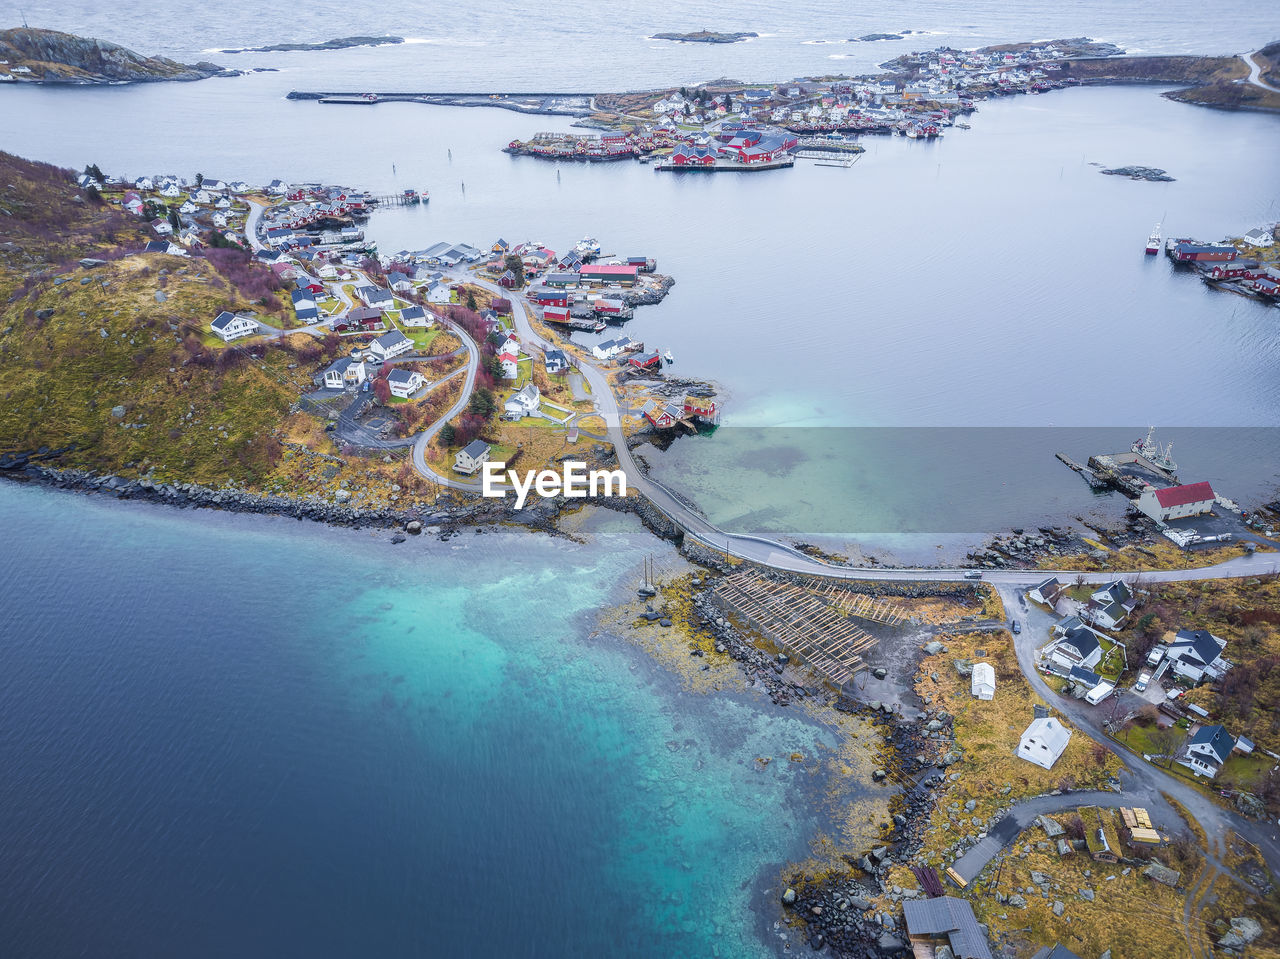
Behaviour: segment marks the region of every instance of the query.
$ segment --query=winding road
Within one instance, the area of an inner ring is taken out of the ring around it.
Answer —
[[[1261,79],[1261,72],[1262,68],[1256,61],[1253,54],[1242,54],[1241,58],[1250,69],[1250,76],[1247,78],[1248,82],[1263,89],[1273,92],[1280,93],[1280,87],[1274,86]]]

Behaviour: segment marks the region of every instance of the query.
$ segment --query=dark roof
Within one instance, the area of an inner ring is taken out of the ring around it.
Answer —
[[[967,901],[948,896],[924,900],[907,900],[903,902],[904,916],[909,936],[946,936],[956,959],[993,959],[985,936],[979,927],[971,906]]]
[[[1107,584],[1096,592],[1104,592],[1110,596],[1114,602],[1124,603],[1132,598],[1132,594],[1128,586],[1121,580],[1116,580]]]
[[[1084,627],[1075,627],[1068,630],[1063,637],[1063,641],[1071,645],[1077,649],[1082,657],[1087,657],[1100,647],[1095,633]]]
[[[1212,663],[1221,655],[1222,649],[1212,634],[1206,630],[1184,630],[1178,632],[1172,645],[1171,654],[1173,658],[1180,659],[1186,658],[1185,653],[1189,651],[1194,653],[1206,666]],[[1185,647],[1180,652],[1174,653],[1176,647]]]
[[[149,253],[154,252],[166,252],[169,244],[165,241],[154,240],[148,242],[144,248],[143,252]]]
[[[412,380],[415,371],[406,370],[401,368],[397,368],[388,373],[386,379],[390,382],[408,385]]]
[[[420,306],[410,306],[402,309],[400,314],[402,319],[413,319],[425,317],[425,310]]]
[[[1080,956],[1064,946],[1060,944],[1056,944],[1052,947],[1044,947],[1032,956],[1032,959],[1081,959]]]
[[[385,348],[395,346],[409,339],[399,330],[393,330],[378,337],[374,342]]]
[[[1222,725],[1212,725],[1210,726],[1202,726],[1188,741],[1189,745],[1208,746],[1217,757],[1220,763],[1226,761],[1235,745],[1235,740]]]
[[[1071,680],[1086,684],[1091,688],[1094,688],[1102,682],[1102,677],[1096,673],[1079,666],[1073,666],[1070,671],[1069,675]]]
[[[236,318],[234,314],[224,310],[218,314],[216,318],[211,323],[211,327],[215,329],[223,329],[232,321]]]
[[[490,449],[489,445],[482,440],[476,439],[467,445],[461,452],[474,459],[485,453]]]

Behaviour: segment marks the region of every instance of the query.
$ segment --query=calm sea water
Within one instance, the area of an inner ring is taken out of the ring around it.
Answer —
[[[74,956],[753,956],[766,954],[750,917],[758,871],[804,855],[814,822],[801,768],[782,761],[758,770],[754,757],[814,752],[829,733],[753,697],[692,695],[626,643],[590,633],[592,617],[657,547],[635,524],[608,515],[593,525],[593,543],[584,547],[533,535],[468,535],[448,545],[420,539],[393,548],[385,538],[279,521],[187,513],[0,484],[0,517],[6,529],[0,647],[0,869],[2,954],[27,959]]]

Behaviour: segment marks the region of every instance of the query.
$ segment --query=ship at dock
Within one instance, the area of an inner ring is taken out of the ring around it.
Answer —
[[[1161,227],[1158,223],[1153,229],[1148,238],[1145,250],[1146,255],[1155,255],[1159,253],[1161,248]]]
[[[1171,455],[1172,443],[1162,446],[1154,440],[1155,426],[1150,426],[1145,438],[1136,439],[1131,447],[1131,452],[1138,454],[1146,459],[1161,469],[1171,474],[1177,474],[1177,466]]]

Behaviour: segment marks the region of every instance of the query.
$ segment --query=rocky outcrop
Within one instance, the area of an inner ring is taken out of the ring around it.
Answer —
[[[184,64],[161,57],[147,57],[112,42],[49,30],[24,27],[0,31],[0,58],[9,61],[1,70],[7,70],[8,78],[28,82],[79,84],[146,82],[169,80],[190,81],[234,73],[212,63]]]
[[[660,33],[652,35],[651,39],[666,40],[680,42],[714,43],[718,44],[738,42],[758,37],[756,32],[740,32],[724,33],[704,30],[690,33]]]
[[[404,42],[404,38],[396,36],[373,37],[369,36],[352,36],[311,43],[280,43],[251,48],[222,49],[216,52],[227,54],[284,52],[318,52],[356,47],[400,44]]]

